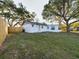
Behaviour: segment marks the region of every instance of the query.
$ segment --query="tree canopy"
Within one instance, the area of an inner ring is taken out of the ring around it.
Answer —
[[[69,32],[70,25],[75,22],[79,21],[79,20],[73,21],[71,24],[70,21],[74,18],[78,18],[79,16],[79,0],[49,0],[49,3],[44,6],[43,14],[42,12],[43,18],[47,19],[46,18],[51,16],[54,15],[59,17],[63,19],[61,20],[64,20],[66,25],[67,25],[67,32]]]
[[[33,16],[34,18],[33,14],[32,14],[24,7],[22,3],[19,3],[19,7],[18,5],[17,7],[13,0],[0,0],[0,16],[4,17],[7,21],[9,26],[16,26],[18,24],[22,25],[23,24],[25,20],[29,19],[30,20],[33,20]],[[28,18],[32,18],[30,19]]]

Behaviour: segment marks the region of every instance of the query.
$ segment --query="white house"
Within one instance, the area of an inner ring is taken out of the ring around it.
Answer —
[[[59,30],[59,25],[58,24],[54,24],[48,25],[44,23],[33,22],[27,21],[26,21],[23,26],[24,31],[29,33],[33,33],[44,32],[60,32],[62,30]]]

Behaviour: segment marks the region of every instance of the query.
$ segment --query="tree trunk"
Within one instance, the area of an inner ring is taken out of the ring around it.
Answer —
[[[68,21],[66,21],[66,28],[67,32],[70,32],[70,24],[69,26]]]

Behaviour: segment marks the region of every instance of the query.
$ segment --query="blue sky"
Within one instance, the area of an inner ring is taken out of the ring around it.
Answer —
[[[38,19],[39,17],[41,21],[42,20],[42,16],[41,15],[44,5],[48,3],[48,0],[14,0],[16,4],[20,3],[21,1],[26,8],[28,10],[31,12],[36,12]]]

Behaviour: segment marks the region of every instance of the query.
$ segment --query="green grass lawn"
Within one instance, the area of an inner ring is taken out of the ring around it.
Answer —
[[[0,53],[0,59],[79,59],[79,34],[69,33],[38,33],[34,34],[22,33],[16,33],[12,34],[9,34],[6,40],[3,45],[4,47],[4,48]]]

